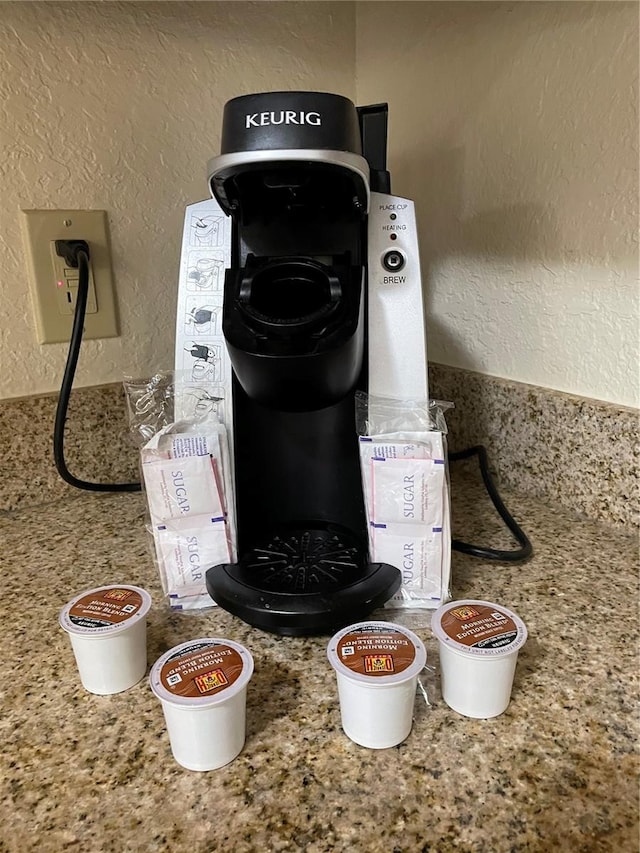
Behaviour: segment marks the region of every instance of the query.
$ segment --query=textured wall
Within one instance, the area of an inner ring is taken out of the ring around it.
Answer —
[[[430,360],[627,405],[639,405],[638,163],[638,3],[373,3],[357,3],[357,92],[359,101],[390,101],[390,160],[395,192],[417,199],[429,324]]]
[[[20,208],[96,208],[108,210],[121,326],[120,338],[84,342],[75,385],[82,386],[120,380],[125,373],[144,374],[173,365],[176,282],[184,206],[207,196],[206,160],[218,153],[221,107],[228,98],[248,92],[275,89],[318,88],[354,97],[355,20],[352,3],[313,2],[269,3],[152,3],[29,2],[0,4],[0,241],[0,399],[56,390],[59,385],[66,354],[66,344],[37,345],[19,222]]]
[[[634,3],[360,3],[355,4],[357,31],[357,91],[359,102],[388,100],[391,106],[390,155],[395,190],[417,199],[428,309],[430,357],[435,361],[624,404],[638,405],[637,162],[638,6]],[[122,337],[84,343],[76,385],[118,381],[124,373],[143,373],[172,364],[177,263],[184,205],[206,196],[205,161],[217,151],[221,105],[230,97],[250,90],[308,87],[354,95],[354,6],[350,3],[1,3],[0,40],[0,260],[0,399],[57,389],[67,347],[36,344],[18,218],[19,208],[94,207],[109,211]]]

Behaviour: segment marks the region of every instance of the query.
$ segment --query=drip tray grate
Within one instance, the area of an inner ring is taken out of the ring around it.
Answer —
[[[251,579],[252,585],[262,590],[298,594],[329,593],[354,582],[362,573],[362,558],[354,538],[334,528],[321,529],[317,528],[283,532],[273,535],[267,543],[262,543],[244,555],[240,565]]]
[[[238,563],[213,566],[207,572],[207,590],[216,603],[254,627],[284,635],[303,636],[333,633],[339,627],[367,618],[370,613],[389,599],[400,588],[401,576],[398,568],[382,563],[369,563],[366,540],[338,525],[313,519],[292,526],[282,526],[257,537]]]

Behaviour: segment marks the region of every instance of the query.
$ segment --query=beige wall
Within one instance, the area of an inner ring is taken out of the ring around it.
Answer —
[[[355,20],[352,3],[154,3],[25,2],[0,3],[0,241],[0,399],[56,390],[60,385],[67,345],[37,345],[18,215],[21,208],[96,208],[108,210],[121,326],[120,338],[84,342],[75,385],[81,386],[121,380],[124,373],[143,374],[173,365],[177,270],[185,204],[207,197],[206,162],[219,151],[220,110],[227,99],[246,92],[276,89],[319,88],[354,97]]]
[[[497,3],[362,2],[357,4],[357,94],[359,102],[388,100],[390,107],[390,159],[394,191],[417,199],[427,309],[429,358],[439,362],[623,404],[639,406],[638,167],[638,3],[525,2]]]
[[[80,386],[120,380],[125,373],[141,374],[172,365],[177,266],[184,205],[206,196],[205,162],[218,150],[221,107],[227,99],[243,92],[273,89],[316,88],[356,96],[359,102],[390,101],[390,161],[395,191],[417,199],[431,360],[620,403],[638,405],[638,115],[638,7],[635,3],[237,2],[154,3],[1,3],[0,56],[0,284],[0,399],[58,389],[67,345],[36,345],[18,217],[20,208],[104,208],[109,212],[122,336],[84,343],[76,383]]]

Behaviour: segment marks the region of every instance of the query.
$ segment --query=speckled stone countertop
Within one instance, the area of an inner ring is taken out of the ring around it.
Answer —
[[[164,604],[144,533],[144,504],[141,495],[79,495],[62,505],[23,509],[0,516],[3,589],[2,652],[0,667],[2,759],[0,786],[0,851],[85,851],[104,853],[128,851],[234,851],[353,851],[365,853],[408,851],[495,853],[518,851],[624,852],[638,850],[637,753],[637,539],[534,500],[507,493],[504,498],[530,534],[537,554],[527,565],[492,565],[454,554],[454,597],[483,597],[513,608],[527,623],[530,639],[520,654],[512,701],[505,715],[488,721],[466,719],[449,710],[439,697],[436,647],[425,619],[410,624],[424,640],[437,673],[425,682],[432,704],[417,699],[414,729],[406,742],[392,750],[370,751],[351,743],[341,731],[334,676],[325,658],[326,640],[280,638],[255,631],[219,609],[196,615],[170,613]],[[86,693],[79,684],[68,640],[56,622],[61,606],[79,590],[108,583],[137,583],[152,592],[148,642],[149,663],[178,642],[206,635],[226,636],[250,647],[256,662],[248,693],[247,741],[242,754],[227,768],[202,774],[184,770],[172,760],[161,707],[144,680],[127,692],[104,698]],[[460,539],[508,546],[489,503],[475,483],[454,481],[454,531]]]

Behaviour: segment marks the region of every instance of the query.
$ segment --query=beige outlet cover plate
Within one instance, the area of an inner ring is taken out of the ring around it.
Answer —
[[[88,302],[82,338],[91,339],[119,336],[112,271],[107,211],[59,210],[22,210],[22,222],[26,253],[29,259],[30,285],[36,324],[37,341],[42,344],[70,341],[77,288],[77,279],[62,260],[56,256],[53,242],[59,239],[82,239],[88,242],[90,250],[90,276]]]

